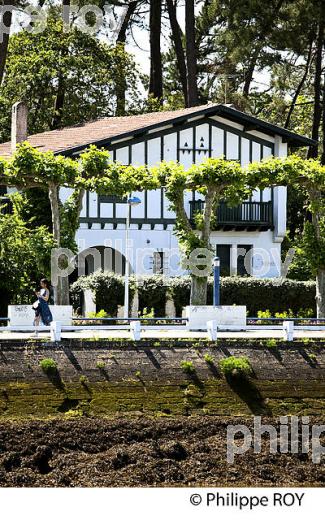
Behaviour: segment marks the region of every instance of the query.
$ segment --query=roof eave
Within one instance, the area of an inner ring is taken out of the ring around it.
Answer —
[[[142,128],[127,132],[105,139],[99,140],[75,147],[74,147],[55,153],[63,155],[78,154],[87,147],[93,144],[99,147],[109,146],[114,141],[125,139],[131,136],[137,136],[159,128],[168,124],[177,125],[191,118],[199,116],[207,116],[211,114],[223,116],[224,115],[242,123],[246,122],[252,124],[262,131],[272,136],[279,135],[284,138],[284,141],[289,143],[293,147],[315,146],[319,143],[312,139],[299,135],[270,123],[265,122],[240,111],[224,105],[215,105],[187,114],[183,115]]]

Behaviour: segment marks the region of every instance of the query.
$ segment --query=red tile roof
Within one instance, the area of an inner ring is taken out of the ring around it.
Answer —
[[[172,111],[167,111],[147,113],[140,115],[120,117],[112,117],[100,119],[90,122],[36,134],[29,136],[28,140],[31,145],[43,151],[51,151],[58,153],[73,148],[111,138],[154,125],[166,122],[177,117],[190,114],[206,107],[207,106]],[[11,155],[11,142],[0,144],[0,156],[6,156]]]
[[[31,145],[42,151],[52,151],[56,153],[62,153],[66,155],[75,150],[81,149],[92,143],[100,146],[102,141],[107,141],[128,135],[133,133],[163,125],[176,120],[182,121],[193,115],[218,114],[243,124],[247,122],[253,122],[259,130],[272,134],[277,134],[286,136],[298,145],[303,146],[314,143],[311,140],[257,119],[226,105],[211,104],[173,111],[164,111],[131,116],[105,118],[57,130],[47,131],[29,136],[28,140]],[[0,156],[11,156],[11,142],[0,144]]]

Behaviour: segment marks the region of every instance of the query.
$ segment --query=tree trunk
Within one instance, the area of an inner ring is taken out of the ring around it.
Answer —
[[[162,67],[161,44],[161,38],[162,0],[150,0],[150,77],[149,96],[159,100],[162,104],[163,94],[163,82]]]
[[[58,248],[60,248],[61,242],[60,210],[59,195],[59,189],[57,185],[49,185],[49,198],[51,206],[52,218],[53,233],[53,237],[56,242]],[[56,305],[69,305],[69,281],[68,276],[62,277],[58,276],[58,285],[54,289],[54,297]],[[59,258],[58,265],[59,269],[64,269],[66,266],[66,258]]]
[[[251,83],[253,79],[254,72],[259,55],[263,48],[266,42],[267,37],[271,34],[276,24],[280,11],[285,0],[279,0],[275,6],[272,14],[272,18],[268,17],[264,20],[264,24],[259,33],[258,38],[259,43],[255,42],[257,46],[254,51],[246,74],[245,79],[243,90],[243,96],[248,97],[249,95]]]
[[[0,42],[0,85],[2,85],[5,68],[7,58],[10,33],[10,30],[12,22],[12,11],[6,11],[3,16],[2,23],[7,29],[9,34],[3,32],[2,36],[2,40]],[[3,9],[7,6],[11,6],[15,5],[15,0],[3,0]]]
[[[124,116],[126,112],[126,97],[127,85],[125,75],[125,67],[123,66],[117,79],[116,86],[116,116]],[[129,5],[118,35],[117,40],[117,45],[120,45],[121,49],[125,52],[126,36],[129,25],[138,3],[137,1],[132,1]]]
[[[316,59],[316,63],[314,83],[314,110],[313,119],[312,134],[312,138],[318,141],[319,139],[319,129],[321,121],[322,110],[321,103],[321,88],[322,66],[322,58],[324,39],[324,8],[322,8],[319,21],[317,38]],[[309,147],[308,158],[318,158],[318,144]]]
[[[252,57],[250,62],[249,67],[245,75],[245,80],[243,90],[243,95],[248,98],[250,89],[251,83],[253,79],[254,72],[259,54],[261,51],[262,47],[260,46],[255,49],[255,50]]]
[[[199,102],[198,99],[198,89],[197,66],[197,58],[195,22],[195,11],[194,0],[186,0],[185,15],[186,13],[186,48],[187,70],[187,74],[188,106],[190,107],[197,106]]]
[[[325,75],[324,73],[324,78],[322,102],[323,106],[322,107],[322,135],[323,133],[322,147],[321,164],[324,165],[325,165]]]
[[[191,278],[191,290],[190,305],[196,306],[197,305],[206,305],[207,303],[207,277],[199,277],[192,275]]]
[[[325,268],[319,268],[317,273],[316,282],[316,296],[317,316],[319,318],[325,318]]]
[[[49,198],[51,206],[52,217],[52,221],[53,237],[57,244],[57,247],[60,247],[61,240],[60,217],[59,196],[59,192],[58,194],[59,189],[57,185],[51,184],[49,187]]]
[[[307,58],[305,70],[300,82],[299,83],[296,90],[291,103],[286,120],[284,127],[285,128],[289,128],[289,126],[292,114],[294,110],[298,97],[299,96],[308,75],[309,70],[312,59],[312,53],[313,41],[311,41]]]
[[[61,127],[62,123],[63,112],[66,88],[64,75],[59,68],[58,79],[57,94],[55,99],[54,112],[50,127],[52,131],[53,130]],[[64,15],[67,19],[69,15],[70,0],[62,0],[62,6],[65,8]],[[61,54],[61,58],[67,57],[68,53],[68,47],[62,47]]]
[[[182,40],[182,32],[177,19],[177,15],[176,6],[173,0],[167,0],[167,5],[169,17],[172,33],[172,38],[176,55],[177,65],[183,92],[185,104],[186,108],[188,106],[187,83],[187,70],[184,52]]]

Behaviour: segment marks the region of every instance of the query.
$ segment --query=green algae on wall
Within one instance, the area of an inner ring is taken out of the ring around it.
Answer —
[[[133,381],[116,383],[105,382],[101,383],[87,383],[87,389],[81,384],[69,383],[62,389],[55,388],[51,383],[11,383],[0,386],[0,418],[43,418],[47,416],[68,416],[72,413],[89,416],[104,416],[122,412],[142,412],[148,414],[187,415],[197,414],[212,415],[268,415],[272,416],[287,415],[316,415],[325,413],[325,383],[298,381],[293,389],[291,381],[275,382],[257,382],[254,386],[254,391],[250,388],[247,393],[235,389],[223,380],[209,380],[198,386],[189,381],[183,381],[178,384],[149,382],[144,385],[140,382]]]
[[[217,343],[185,341],[177,342],[110,342],[106,341],[90,342],[68,341],[57,344],[36,342],[32,345],[20,342],[0,342],[0,418],[25,418],[57,416],[63,417],[76,415],[101,416],[124,412],[139,412],[147,414],[186,415],[194,414],[217,415],[319,415],[325,413],[325,342],[309,342],[280,343],[271,349],[263,341],[224,340]],[[244,357],[248,359],[253,371],[250,377],[226,377],[222,375],[219,366],[220,362],[229,356]],[[52,358],[57,368],[54,372],[46,373],[41,369],[42,360]],[[184,366],[191,366],[193,370],[184,372]]]

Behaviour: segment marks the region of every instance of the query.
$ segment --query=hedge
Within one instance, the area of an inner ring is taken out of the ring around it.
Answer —
[[[290,309],[296,314],[303,309],[312,309],[316,316],[316,304],[315,300],[316,292],[315,282],[305,282],[286,279],[279,283],[279,279],[265,279],[249,277],[226,277],[221,279],[221,304],[228,305],[247,305],[249,316],[257,316],[258,311],[269,310],[273,316],[277,312],[284,312]],[[137,280],[133,277],[130,278],[130,298],[132,299],[136,285],[138,289],[140,314],[144,308],[149,309],[153,308],[157,317],[165,316],[165,306],[168,296],[173,299],[176,309],[177,316],[181,316],[182,308],[189,304],[191,283],[190,276],[169,278],[159,275],[154,276],[144,276]],[[123,305],[124,299],[124,281],[122,276],[106,272],[99,272],[86,277],[82,277],[71,286],[71,299],[75,310],[81,306],[81,297],[83,290],[90,289],[94,292],[97,310],[104,310],[111,316],[116,316],[119,305]],[[212,304],[213,281],[211,277],[208,284],[208,303]]]

